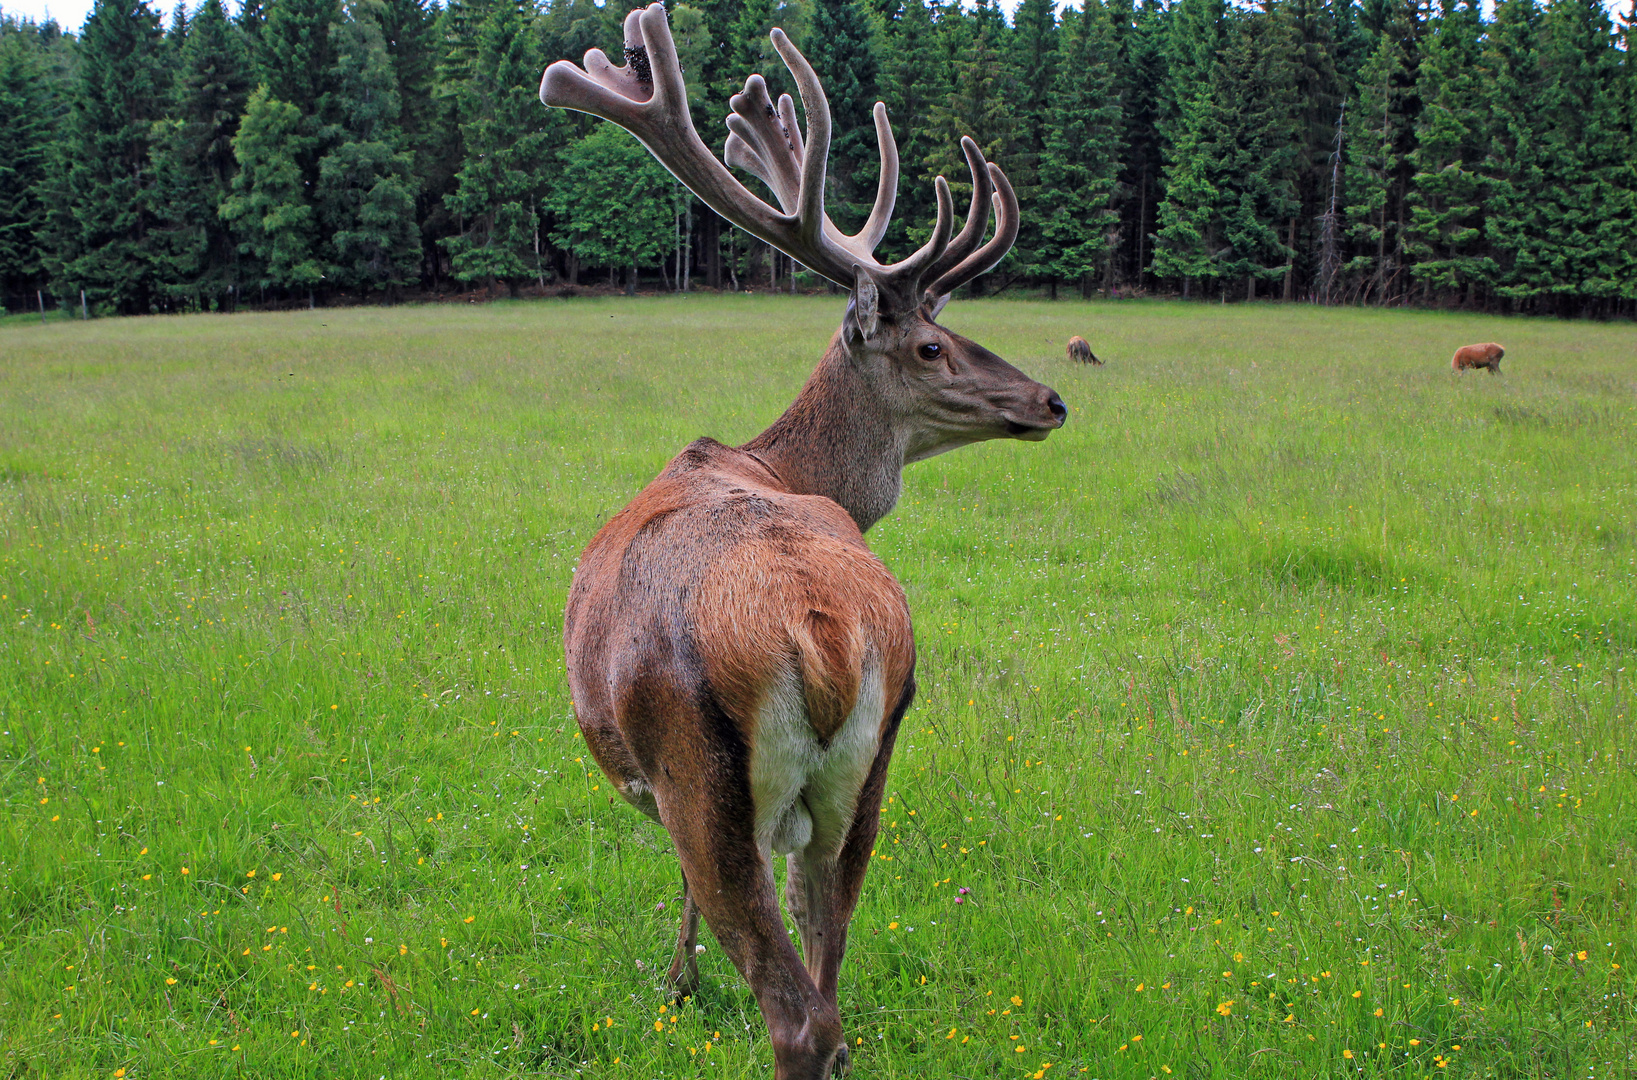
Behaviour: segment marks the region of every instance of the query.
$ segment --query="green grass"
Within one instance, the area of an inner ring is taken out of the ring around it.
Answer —
[[[978,302],[954,305],[946,320],[1058,388],[1073,414],[1046,444],[989,443],[912,467],[901,504],[870,539],[907,588],[918,627],[920,694],[899,739],[880,844],[854,925],[840,1002],[859,1077],[1625,1076],[1637,1069],[1633,665],[1637,620],[1637,331],[1630,326],[1270,306]],[[841,315],[837,298],[693,297],[68,322],[0,327],[0,1077],[766,1076],[772,1057],[752,997],[707,934],[703,990],[679,1009],[662,1010],[679,881],[666,836],[620,803],[582,757],[561,672],[560,619],[572,565],[592,533],[693,436],[747,440],[792,398]],[[1455,346],[1490,339],[1507,345],[1504,376],[1450,374]],[[1084,333],[1108,367],[1069,367],[1060,350],[1070,333]]]

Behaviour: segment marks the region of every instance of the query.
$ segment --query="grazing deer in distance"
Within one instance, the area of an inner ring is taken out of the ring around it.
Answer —
[[[1452,358],[1452,369],[1459,374],[1466,370],[1487,368],[1492,375],[1499,373],[1501,360],[1505,351],[1503,347],[1496,343],[1486,343],[1465,346],[1457,349]]]
[[[927,243],[900,263],[882,264],[873,255],[894,210],[899,159],[883,104],[874,106],[881,174],[873,210],[859,234],[842,235],[823,209],[832,117],[815,71],[780,29],[770,37],[798,85],[809,123],[804,141],[790,96],[771,102],[762,76],[752,74],[731,101],[724,158],[766,184],[778,208],[751,194],[707,148],[692,126],[680,67],[662,4],[626,16],[623,67],[598,50],[550,66],[541,84],[542,101],[606,118],[626,128],[717,214],[851,292],[842,325],[794,403],[763,433],[737,449],[703,437],[688,446],[594,538],[580,559],[566,606],[565,652],[575,713],[590,751],[625,799],[665,827],[676,846],[684,881],[683,919],[668,980],[683,995],[698,985],[694,954],[700,913],[751,988],[770,1031],[778,1080],[818,1080],[849,1064],[836,999],[849,922],[871,857],[889,761],[899,723],[913,696],[914,644],[902,587],[865,545],[862,533],[895,506],[905,464],[992,437],[1041,441],[1064,422],[1067,409],[1054,391],[933,320],[953,289],[995,266],[1017,237],[1019,204],[1004,174],[963,138],[974,187],[962,232],[952,238],[953,204],[947,181],[936,179],[937,222]],[[773,855],[787,855],[786,900],[801,941],[798,955],[779,913]],[[994,238],[983,244],[992,201],[998,208]]]
[[[1067,343],[1066,352],[1068,359],[1075,362],[1086,363],[1096,366],[1103,366],[1103,361],[1097,358],[1084,338],[1077,335],[1071,337]]]

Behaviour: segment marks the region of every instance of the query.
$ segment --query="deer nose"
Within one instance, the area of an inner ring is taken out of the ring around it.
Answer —
[[[1046,404],[1049,410],[1060,426],[1065,422],[1068,414],[1068,408],[1057,393],[1053,392]]]

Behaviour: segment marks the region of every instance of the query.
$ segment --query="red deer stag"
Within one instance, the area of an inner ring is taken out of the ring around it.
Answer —
[[[1505,351],[1503,347],[1496,343],[1486,343],[1465,346],[1457,349],[1452,358],[1452,369],[1459,374],[1466,370],[1487,368],[1492,375],[1499,373],[1501,360]]]
[[[592,540],[579,562],[566,609],[565,648],[574,710],[590,751],[624,798],[669,831],[684,873],[683,921],[668,977],[681,994],[698,984],[693,955],[700,913],[754,993],[770,1032],[779,1080],[826,1078],[849,1062],[836,999],[849,922],[868,866],[896,730],[913,694],[914,646],[905,594],[861,536],[896,504],[905,464],[991,437],[1043,440],[1064,422],[1067,409],[1052,390],[933,320],[951,291],[997,264],[1016,239],[1019,205],[1006,177],[964,138],[974,189],[966,225],[953,239],[951,190],[937,178],[938,220],[926,245],[890,266],[872,257],[894,210],[899,160],[884,106],[874,107],[882,168],[874,209],[859,234],[841,234],[824,210],[825,167],[832,132],[828,103],[812,67],[779,29],[770,36],[798,86],[809,123],[804,141],[790,96],[773,103],[759,74],[731,99],[725,158],[769,187],[779,208],[752,195],[709,151],[692,126],[681,72],[664,8],[658,2],[626,17],[623,68],[597,50],[547,69],[540,92],[544,103],[597,115],[627,128],[683,183],[722,217],[851,292],[841,327],[794,403],[763,433],[738,449],[702,437],[688,446]],[[802,955],[793,946],[779,912],[772,854],[788,855],[785,898],[798,930]],[[998,207],[994,237],[983,243],[992,203]]]
[[[1068,358],[1072,361],[1083,363],[1088,363],[1095,366],[1103,366],[1103,361],[1097,358],[1084,338],[1076,335],[1069,339],[1066,350]]]

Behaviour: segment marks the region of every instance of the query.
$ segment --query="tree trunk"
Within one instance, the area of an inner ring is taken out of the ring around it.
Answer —
[[[1289,239],[1288,246],[1290,250],[1283,283],[1283,301],[1288,303],[1293,300],[1294,281],[1293,276],[1297,221],[1292,217],[1289,221]]]
[[[720,232],[721,218],[712,210],[707,207],[703,213],[702,243],[705,257],[706,284],[713,289],[720,289],[722,282],[722,263],[720,245]]]
[[[1247,302],[1256,300],[1256,277],[1254,273],[1249,273],[1246,278],[1246,298]]]

